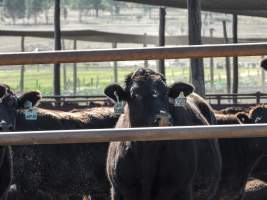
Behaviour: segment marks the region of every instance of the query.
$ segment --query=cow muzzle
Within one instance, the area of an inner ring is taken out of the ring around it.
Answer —
[[[13,130],[13,126],[10,124],[3,120],[1,121],[0,122],[0,131],[12,131]]]
[[[172,124],[171,116],[168,112],[164,111],[161,110],[159,114],[157,116],[156,114],[155,121],[156,125],[160,127],[167,126],[171,126]]]

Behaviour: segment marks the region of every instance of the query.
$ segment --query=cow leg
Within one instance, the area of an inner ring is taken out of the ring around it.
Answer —
[[[6,191],[0,199],[1,200],[8,200],[8,190],[7,193]]]
[[[157,193],[154,199],[155,200],[188,200],[192,200],[192,186],[188,186],[187,188],[183,189],[184,190],[179,189],[174,185],[172,186],[166,186],[159,188]]]
[[[192,186],[189,186],[188,189],[185,190],[179,193],[178,198],[172,199],[175,200],[177,199],[182,200],[192,200],[193,199],[192,195],[193,197],[192,192],[193,194],[192,190]]]
[[[114,200],[123,200],[122,195],[119,191],[119,190],[114,188],[113,186],[111,189],[111,199]]]
[[[105,194],[101,193],[102,194],[96,193],[90,193],[92,194],[88,195],[88,199],[91,200],[110,200],[110,194],[103,193]]]
[[[220,183],[219,191],[218,193],[220,197],[220,200],[242,200],[244,199],[245,191],[245,187],[249,176],[252,170],[258,161],[254,161],[246,164],[243,169],[239,168],[236,174],[237,176],[230,177],[226,177],[229,179],[225,180],[222,180]],[[222,177],[224,177],[223,174]]]
[[[12,159],[10,147],[0,147],[1,149],[0,162],[0,175],[1,173],[0,182],[0,199],[3,200],[7,198],[8,192],[9,187],[11,183],[12,171]]]

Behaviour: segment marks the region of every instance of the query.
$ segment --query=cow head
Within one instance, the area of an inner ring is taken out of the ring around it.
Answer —
[[[261,60],[260,66],[265,70],[267,70],[267,58],[265,58]]]
[[[236,114],[237,118],[239,119],[241,123],[247,124],[258,123],[267,123],[267,107],[263,105],[261,105],[251,108],[250,112],[248,113],[241,112]]]
[[[250,118],[248,113],[242,112],[240,112],[235,115],[239,121],[239,123],[244,124],[249,124],[254,123]]]
[[[249,117],[252,121],[254,123],[267,123],[267,107],[263,105],[258,105],[260,106],[257,106],[251,109],[249,113]]]
[[[17,110],[23,108],[24,108],[25,102],[31,102],[33,106],[36,105],[41,98],[40,92],[35,91],[26,93],[20,97],[18,97],[10,90],[9,86],[8,86],[4,84],[0,84],[0,130],[4,131],[13,130],[15,129],[16,122],[16,118]]]
[[[168,112],[168,90],[165,78],[161,74],[149,69],[142,68],[127,76],[125,83],[125,88],[123,88],[119,85],[115,84],[110,85],[104,90],[105,94],[115,102],[126,102],[124,110],[129,116],[129,120],[132,127],[155,126],[166,126],[170,124],[170,116]]]

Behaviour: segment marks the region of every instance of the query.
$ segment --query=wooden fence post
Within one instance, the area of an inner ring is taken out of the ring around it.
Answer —
[[[210,78],[211,90],[213,93],[215,89],[214,84],[214,58],[210,58]],[[214,38],[213,37],[214,28],[210,28],[210,38]]]
[[[160,15],[159,36],[159,46],[165,46],[165,23],[166,11],[165,7],[160,7]],[[159,60],[159,72],[164,75],[165,75],[165,61],[163,60]]]
[[[230,58],[228,57],[225,58],[226,75],[227,89],[227,93],[230,94],[231,92],[231,75],[230,62]],[[227,30],[226,21],[224,20],[222,22],[223,24],[223,28],[224,40],[226,44],[229,43],[228,35],[227,34]]]
[[[25,70],[25,66],[23,65],[21,66],[20,75],[20,92],[23,93],[24,91],[24,80]],[[23,35],[21,38],[21,52],[24,52],[25,50],[25,38]]]
[[[60,21],[60,0],[55,0],[54,7],[54,44],[55,50],[61,50],[61,38]],[[54,64],[54,78],[53,76],[54,82],[54,95],[60,95],[61,91],[60,93],[60,64],[58,63],[56,64]]]
[[[73,63],[73,92],[75,96],[77,93],[77,63]],[[74,40],[73,43],[73,49],[76,50],[77,48],[77,40]]]
[[[189,44],[192,45],[202,44],[201,35],[201,1],[199,0],[187,0],[188,12],[188,23],[189,29],[188,27]],[[202,96],[205,96],[205,89],[204,74],[203,59],[201,58],[195,58],[190,60],[191,66],[192,82],[196,89],[196,93],[197,93]]]
[[[147,35],[145,32],[144,36],[144,40],[143,47],[147,47]],[[148,60],[145,60],[144,63],[144,67],[147,68],[149,67],[148,62]]]
[[[113,73],[114,77],[114,82],[117,83],[118,81],[118,63],[119,62],[115,61],[113,63],[113,67],[114,75]],[[117,48],[117,42],[113,42],[112,44],[112,48]]]
[[[63,88],[64,86],[64,91],[68,90],[67,89],[67,72],[66,63],[64,63],[63,66],[63,86],[64,84]],[[62,50],[66,50],[65,41],[63,38],[62,43]]]
[[[238,57],[233,57],[233,93],[236,94],[238,93],[238,81],[239,83],[238,77],[239,79],[238,72]],[[238,43],[238,17],[235,13],[233,16],[233,43]],[[233,103],[237,103],[237,98],[234,98],[233,101]]]

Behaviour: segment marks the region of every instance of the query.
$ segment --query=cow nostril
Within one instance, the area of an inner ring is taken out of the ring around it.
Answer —
[[[9,124],[10,125],[5,124],[1,124],[0,127],[0,131],[13,131],[14,129],[14,127],[13,126]]]
[[[8,123],[4,120],[1,120],[0,123],[0,125],[6,125]]]
[[[160,111],[160,114],[156,115],[155,119],[155,123],[159,126],[170,126],[172,124],[171,121],[171,115],[168,113],[164,111]]]

